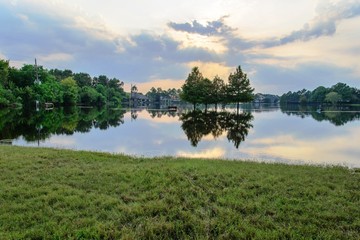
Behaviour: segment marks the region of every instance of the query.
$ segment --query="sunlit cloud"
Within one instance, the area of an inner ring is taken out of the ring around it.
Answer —
[[[161,88],[164,90],[173,89],[171,88],[179,89],[184,84],[185,80],[185,78],[183,79],[178,80],[172,79],[160,79],[156,80],[156,79],[151,80],[151,82],[139,83],[134,82],[133,85],[135,84],[140,92],[147,93],[152,87],[156,88],[156,89],[160,87]],[[130,91],[130,85],[132,84],[126,84],[125,87],[125,89],[129,89]]]
[[[359,32],[354,30],[358,28],[360,17],[360,1],[356,0],[332,1],[328,0],[281,1],[195,1],[184,0],[180,3],[161,1],[120,2],[111,0],[104,5],[95,1],[77,0],[70,2],[62,0],[55,1],[37,0],[10,1],[0,0],[0,52],[4,58],[9,59],[12,66],[32,63],[34,58],[38,58],[40,64],[47,68],[71,69],[75,72],[87,72],[93,76],[104,74],[110,77],[116,77],[128,84],[137,84],[141,92],[145,92],[152,86],[166,88],[179,88],[195,64],[201,68],[204,75],[211,78],[216,74],[225,79],[236,66],[241,65],[249,75],[256,91],[280,94],[286,91],[307,88],[319,85],[332,85],[340,81],[353,85],[359,84],[360,64],[357,59],[360,51]]]
[[[190,158],[220,158],[224,157],[225,153],[225,150],[221,148],[217,147],[216,148],[204,150],[199,152],[191,153],[192,152],[178,151],[176,155],[176,156]]]
[[[200,70],[204,77],[208,77],[211,81],[216,75],[223,79],[225,81],[227,81],[229,74],[236,70],[229,67],[224,63],[208,62],[195,61],[193,62],[189,62],[188,65],[189,68],[192,68],[196,66],[199,67]]]

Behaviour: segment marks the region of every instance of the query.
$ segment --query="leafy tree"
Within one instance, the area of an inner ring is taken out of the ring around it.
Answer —
[[[43,83],[35,88],[37,93],[39,97],[40,102],[50,102],[56,104],[62,104],[63,102],[63,94],[64,94],[62,86],[57,80],[53,79],[51,80],[49,79]]]
[[[206,109],[207,109],[208,104],[214,103],[214,101],[212,97],[213,95],[213,86],[211,81],[207,78],[203,78],[199,83],[199,89],[201,89],[198,94],[199,102],[200,103],[204,104]]]
[[[86,86],[81,88],[79,93],[80,97],[80,100],[81,104],[88,105],[95,105],[97,104],[98,96],[100,95],[95,89],[91,87]]]
[[[327,94],[325,98],[325,101],[330,102],[334,105],[338,103],[338,102],[342,100],[342,96],[336,92],[331,92]]]
[[[92,86],[92,79],[90,75],[86,73],[77,73],[73,74],[73,77],[79,87]]]
[[[18,99],[13,95],[12,91],[8,90],[9,89],[4,89],[2,85],[0,83],[0,108],[3,107],[7,107],[18,102]]]
[[[8,80],[9,76],[9,61],[1,60],[0,61],[0,87],[1,85],[5,88],[9,88],[9,84]]]
[[[79,91],[78,86],[76,82],[72,77],[70,77],[63,79],[61,82],[62,87],[64,92],[63,97],[63,103],[66,105],[74,105],[77,103],[79,96]]]
[[[195,109],[197,103],[200,103],[201,101],[200,97],[202,93],[201,84],[204,78],[203,77],[198,67],[194,67],[186,80],[184,85],[182,87],[182,93],[179,97],[184,101],[186,101],[192,103]]]
[[[59,81],[63,80],[64,79],[69,77],[73,77],[73,73],[72,71],[67,69],[63,70],[56,69],[52,69],[48,72],[52,75]]]
[[[351,102],[353,93],[353,89],[346,84],[344,83],[338,83],[333,86],[332,86],[330,90],[331,92],[335,92],[341,95],[341,101],[347,102]]]
[[[33,65],[24,65],[21,69],[11,68],[9,72],[9,76],[11,81],[15,86],[20,88],[24,88],[28,86],[32,86],[34,84],[35,78],[35,69]]]
[[[104,86],[108,86],[107,85],[109,81],[109,78],[108,77],[104,75],[100,75],[99,77],[95,78],[94,77],[94,81],[96,84],[100,84]]]
[[[215,76],[212,82],[212,96],[213,102],[211,102],[215,104],[215,109],[217,109],[217,104],[225,101],[225,93],[226,87],[224,81],[224,80],[217,76]]]
[[[230,74],[228,80],[229,80],[229,84],[228,84],[226,89],[227,95],[227,101],[233,103],[237,103],[237,109],[239,112],[239,103],[242,102],[247,102],[252,101],[254,97],[253,94],[254,89],[250,85],[250,81],[245,72],[244,74],[240,66],[238,66],[235,72]]]
[[[327,93],[328,92],[326,88],[322,86],[317,87],[314,91],[312,91],[310,99],[311,102],[322,103],[325,101],[325,97]]]

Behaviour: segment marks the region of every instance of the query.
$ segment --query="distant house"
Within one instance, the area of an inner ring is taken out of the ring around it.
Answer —
[[[278,103],[279,101],[279,96],[270,94],[266,94],[259,93],[255,94],[255,97],[253,102],[258,103]]]
[[[150,99],[146,96],[141,93],[133,92],[131,94],[130,100],[133,105],[145,105],[150,103]]]

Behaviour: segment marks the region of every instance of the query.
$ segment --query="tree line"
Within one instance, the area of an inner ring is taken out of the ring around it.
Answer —
[[[250,81],[246,73],[243,72],[240,66],[238,66],[235,71],[236,72],[230,74],[228,78],[228,83],[224,83],[226,82],[218,76],[216,76],[211,80],[203,76],[198,67],[194,67],[191,72],[188,76],[181,90],[182,90],[180,96],[182,100],[193,104],[195,110],[197,104],[204,104],[206,108],[208,104],[215,104],[216,109],[218,104],[222,104],[237,103],[237,107],[239,110],[239,103],[252,101],[254,98],[253,91],[255,90],[250,85]]]
[[[339,104],[360,103],[360,90],[356,88],[351,87],[344,83],[337,83],[329,88],[323,87],[325,86],[320,86],[315,89],[311,91],[305,89],[294,92],[289,91],[288,93],[283,94],[280,98],[280,103],[292,103],[309,104],[314,103],[318,104],[329,103],[334,105]]]
[[[118,105],[126,95],[123,89],[124,83],[118,79],[114,78],[109,78],[105,75],[101,75],[97,77],[92,77],[86,73],[74,73],[70,70],[46,69],[41,66],[37,66],[26,64],[19,69],[10,66],[8,61],[0,59],[0,107],[5,107],[15,105],[23,105],[27,106],[33,104],[37,101],[41,103],[50,102],[56,105],[66,106],[79,105],[101,106],[107,104],[114,105]]]
[[[157,88],[153,87],[145,94],[152,102],[160,102],[161,99],[173,99],[171,100],[178,99],[178,98],[181,93],[181,89],[169,88],[168,90],[164,90],[160,87]]]

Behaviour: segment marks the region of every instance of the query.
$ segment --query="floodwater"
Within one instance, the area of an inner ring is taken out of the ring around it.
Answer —
[[[328,107],[319,112],[313,107],[289,106],[285,107],[261,105],[243,105],[238,114],[236,109],[191,111],[191,109],[179,109],[175,112],[159,109],[103,109],[89,108],[55,109],[48,111],[31,112],[8,109],[0,110],[0,141],[7,144],[38,147],[51,147],[82,150],[100,151],[150,157],[165,156],[228,159],[233,160],[246,160],[297,164],[338,165],[350,167],[360,167],[360,109],[353,107]]]

